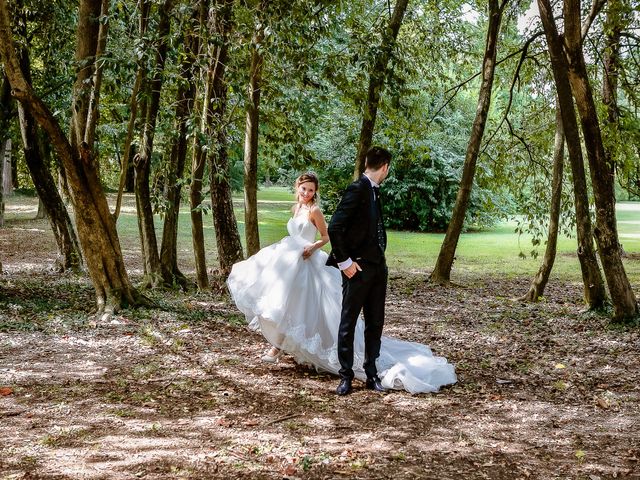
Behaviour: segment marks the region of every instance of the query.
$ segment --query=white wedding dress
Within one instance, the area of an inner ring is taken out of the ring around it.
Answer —
[[[337,336],[340,320],[342,297],[341,274],[338,269],[324,265],[328,255],[319,249],[306,260],[302,256],[303,248],[316,240],[317,229],[308,218],[308,210],[288,221],[287,227],[289,235],[278,242],[264,248],[248,259],[234,265],[227,282],[231,294],[237,306],[246,316],[250,327],[261,332],[268,341],[293,357],[297,363],[313,365],[317,370],[338,374],[340,367],[337,355]],[[380,355],[376,362],[379,377],[386,388],[403,389],[411,393],[434,392],[444,385],[456,383],[457,379],[454,368],[445,358],[434,356],[428,346],[382,336]],[[366,377],[362,367],[364,359],[363,319],[359,318],[356,329],[354,348],[354,373],[356,378],[364,381]]]

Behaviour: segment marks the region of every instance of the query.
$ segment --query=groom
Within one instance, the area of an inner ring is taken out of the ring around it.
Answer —
[[[347,188],[329,224],[328,233],[333,247],[326,265],[338,267],[342,272],[342,283],[343,296],[341,318],[338,335],[338,356],[341,366],[339,373],[341,381],[337,389],[337,395],[347,395],[352,389],[354,354],[354,332],[359,313],[363,311],[365,325],[364,336],[365,349],[364,368],[367,377],[366,388],[380,392],[385,391],[377,375],[376,360],[379,356],[384,319],[384,312],[388,270],[385,261],[386,238],[379,192],[379,186],[387,177],[391,160],[391,153],[382,147],[373,147],[367,152],[364,174]]]

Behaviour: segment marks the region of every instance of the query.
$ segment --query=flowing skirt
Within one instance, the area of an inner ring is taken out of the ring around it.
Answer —
[[[297,363],[311,365],[318,370],[338,374],[340,367],[337,354],[337,337],[340,320],[342,298],[341,273],[335,268],[326,266],[327,253],[318,250],[306,261],[302,256],[302,250],[309,242],[298,236],[289,236],[276,243],[266,247],[250,258],[234,265],[227,283],[232,296],[239,310],[245,314],[250,327],[261,332],[269,342],[293,357]],[[457,382],[454,367],[441,357],[434,356],[428,346],[382,336],[380,356],[376,362],[381,382],[386,388],[403,389],[411,393],[434,392],[444,385]],[[367,379],[362,367],[364,360],[364,322],[359,318],[356,328],[354,344],[354,375],[361,380]]]

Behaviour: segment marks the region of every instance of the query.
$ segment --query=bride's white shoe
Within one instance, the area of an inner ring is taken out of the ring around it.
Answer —
[[[282,354],[282,350],[278,350],[274,355],[270,355],[273,350],[273,349],[264,354],[261,358],[262,361],[268,363],[276,363],[281,356]]]

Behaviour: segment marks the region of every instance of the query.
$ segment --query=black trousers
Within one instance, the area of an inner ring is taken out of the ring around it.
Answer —
[[[384,261],[380,264],[358,261],[362,271],[357,272],[350,280],[343,273],[342,281],[343,296],[341,318],[338,335],[338,356],[341,366],[339,373],[341,378],[353,379],[354,345],[354,333],[358,317],[362,310],[365,324],[364,335],[365,350],[364,369],[368,379],[377,376],[376,360],[379,356],[384,319],[385,301],[387,286],[388,269]]]

